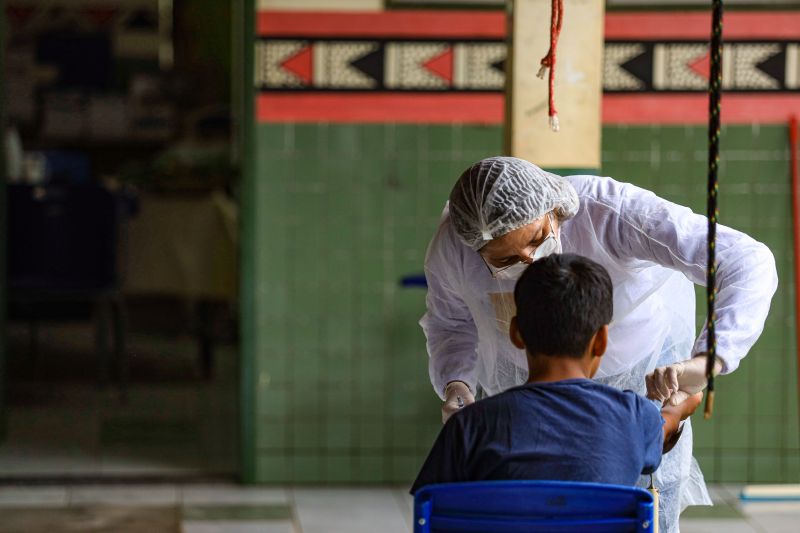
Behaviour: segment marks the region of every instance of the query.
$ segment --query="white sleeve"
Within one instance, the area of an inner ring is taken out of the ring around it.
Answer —
[[[648,260],[679,271],[696,284],[706,286],[707,242],[708,221],[705,216],[695,214],[689,209],[667,201],[650,192],[632,185],[620,183],[608,178],[595,178],[594,190],[584,197],[591,211],[598,237],[612,254],[620,260],[633,259]],[[774,257],[768,247],[745,234],[723,225],[717,225],[716,251],[718,292],[715,309],[716,313],[717,353],[723,364],[723,373],[729,373],[736,369],[761,334],[778,281]],[[693,354],[706,351],[707,325],[704,326],[693,348]]]
[[[474,393],[476,389],[477,381],[476,373],[478,334],[471,312],[458,290],[461,284],[456,281],[463,270],[463,251],[457,248],[464,246],[459,242],[453,242],[448,220],[446,217],[429,246],[425,261],[425,273],[428,287],[426,299],[427,312],[422,318],[420,323],[426,336],[429,359],[429,375],[435,392],[444,400],[444,389],[448,382],[458,380],[466,382]]]

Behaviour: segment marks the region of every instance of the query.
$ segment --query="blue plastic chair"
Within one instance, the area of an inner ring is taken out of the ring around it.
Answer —
[[[641,488],[590,483],[547,481],[491,481],[429,485],[416,492],[414,503],[414,533],[461,532],[499,533],[540,532],[652,532],[654,528],[654,502],[652,494]]]

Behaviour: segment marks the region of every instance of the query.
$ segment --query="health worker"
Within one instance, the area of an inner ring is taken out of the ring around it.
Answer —
[[[443,402],[443,421],[461,407],[474,402],[477,394],[492,395],[526,382],[528,371],[525,354],[509,341],[509,322],[515,314],[513,291],[515,282],[530,262],[550,254],[565,252],[583,255],[606,267],[614,285],[613,310],[607,350],[595,379],[605,384],[646,394],[655,401],[677,404],[705,387],[707,328],[695,336],[695,284],[705,285],[707,256],[707,218],[644,189],[606,177],[583,175],[562,177],[545,171],[527,161],[510,157],[490,157],[469,167],[456,182],[424,260],[427,283],[426,313],[420,323],[426,335],[431,383]],[[719,225],[716,244],[718,294],[716,299],[717,373],[733,373],[761,334],[778,281],[774,258],[768,247],[741,232]],[[692,427],[687,419],[680,441],[664,458],[654,480],[660,491],[660,532],[677,532],[679,514],[687,505],[711,505],[700,468],[692,456]]]

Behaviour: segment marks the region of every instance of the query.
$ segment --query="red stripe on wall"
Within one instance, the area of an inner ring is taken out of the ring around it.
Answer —
[[[708,39],[711,31],[711,16],[709,12],[678,13],[662,12],[641,13],[608,13],[605,19],[605,39],[659,40],[659,39]],[[794,39],[800,36],[800,12],[792,11],[782,12],[734,12],[725,14],[723,34],[726,40],[739,39],[755,40],[760,39],[776,40],[781,39]]]
[[[602,109],[603,124],[706,124],[708,120],[708,96],[703,94],[655,95],[617,95],[607,94],[603,96]],[[791,115],[800,113],[800,94],[785,94],[775,95],[723,94],[721,113],[722,123],[785,123]]]
[[[257,21],[257,34],[261,36],[280,37],[296,36],[309,37],[380,37],[483,38],[504,39],[506,34],[505,16],[503,12],[410,11],[380,12],[325,12],[259,11]],[[605,18],[605,38],[610,39],[708,39],[711,25],[710,14],[706,12],[677,13],[671,12],[632,12],[628,13],[608,13]],[[725,15],[725,39],[792,39],[800,37],[800,11],[778,11],[774,12],[733,12]]]
[[[256,114],[259,122],[338,122],[361,123],[389,122],[404,123],[472,123],[499,124],[503,122],[504,100],[502,93],[458,94],[351,93],[343,94],[317,93],[313,94],[283,93],[259,93],[256,104]]]
[[[273,37],[290,36],[317,37],[379,37],[383,38],[400,37],[422,38],[427,37],[440,39],[453,38],[481,38],[504,39],[506,32],[504,12],[401,11],[393,12],[303,12],[281,11],[259,11],[257,18],[257,35]]]
[[[256,109],[259,122],[414,123],[429,123],[434,124],[455,123],[502,124],[504,115],[503,95],[499,93],[459,94],[353,93],[285,93],[276,92],[258,94]],[[706,94],[679,94],[675,95],[603,95],[602,114],[604,124],[706,124],[708,119],[708,102]],[[729,94],[722,97],[722,123],[785,123],[791,114],[800,114],[800,94],[766,95]]]

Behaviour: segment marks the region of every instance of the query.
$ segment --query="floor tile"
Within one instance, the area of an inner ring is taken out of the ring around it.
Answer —
[[[352,489],[346,488],[324,489],[296,488],[292,490],[296,514],[303,533],[348,533],[356,531],[374,531],[378,523],[383,533],[408,533],[406,514],[399,504],[392,488]]]
[[[229,505],[183,506],[182,511],[183,520],[199,521],[239,520],[244,521],[273,520],[291,520],[293,516],[292,507],[284,504],[268,505]]]
[[[284,504],[288,502],[288,495],[286,489],[282,488],[247,487],[233,484],[206,484],[202,485],[182,485],[181,490],[181,498],[184,505],[201,504],[212,504],[216,505],[233,504]]]
[[[124,446],[110,447],[103,450],[100,465],[101,472],[105,475],[160,475],[200,473],[205,472],[204,459],[196,447],[174,447],[165,445],[163,446],[148,446],[130,447]]]
[[[681,533],[764,533],[755,528],[746,521],[739,519],[682,519],[680,522],[680,529]]]
[[[0,506],[43,506],[54,507],[67,505],[68,499],[68,493],[67,488],[63,486],[43,487],[19,486],[2,486],[0,489]]]
[[[769,533],[796,533],[800,528],[800,512],[796,511],[792,513],[768,513],[752,515],[750,518],[750,522],[762,531]]]
[[[768,533],[794,533],[800,530],[800,502],[747,502],[742,505],[743,512],[747,515],[749,521],[756,526],[762,531]]]
[[[96,475],[100,473],[100,462],[96,454],[89,451],[78,449],[57,448],[38,445],[25,446],[19,442],[0,447],[0,477],[47,476],[57,475],[61,476],[78,475]]]
[[[745,516],[738,506],[732,505],[726,501],[716,501],[713,506],[689,506],[681,515],[681,519],[708,518],[743,518]]]
[[[3,519],[0,523],[0,533],[140,533],[145,532],[178,533],[180,525],[176,507],[149,507],[100,505],[102,506],[83,506],[52,508],[3,508]]]
[[[118,486],[100,485],[92,486],[72,486],[69,490],[69,505],[92,504],[146,505],[175,505],[179,504],[178,489],[175,485],[122,485]]]
[[[298,533],[293,526],[292,522],[288,521],[215,521],[211,522],[197,521],[184,521],[181,525],[181,529],[182,533]]]
[[[23,353],[9,356],[16,378],[8,386],[8,437],[0,446],[0,478],[86,476],[174,475],[199,474],[210,476],[235,473],[238,450],[236,440],[238,399],[236,385],[238,377],[235,347],[221,345],[215,354],[218,364],[211,380],[197,380],[197,344],[192,337],[157,333],[131,332],[129,347],[132,361],[131,380],[126,401],[122,401],[117,386],[99,387],[96,378],[96,359],[91,328],[84,324],[79,327],[49,325],[40,332],[42,368],[27,368]],[[10,337],[10,347],[26,350],[27,328],[17,328],[19,335]]]
[[[187,419],[156,420],[151,416],[141,416],[135,417],[108,417],[101,422],[100,444],[105,446],[123,444],[130,446],[136,445],[169,444],[184,446],[193,446],[200,441],[200,428],[198,422]]]
[[[96,441],[97,414],[94,409],[80,405],[63,406],[50,404],[31,407],[14,406],[9,408],[8,433],[8,439],[20,443],[44,445],[53,445],[52,435],[59,435],[59,442],[66,442],[73,446],[92,447]],[[54,402],[60,401],[54,398]]]
[[[402,513],[403,513],[409,530],[413,530],[414,497],[408,492],[408,487],[404,485],[404,486],[393,489],[393,493]]]

